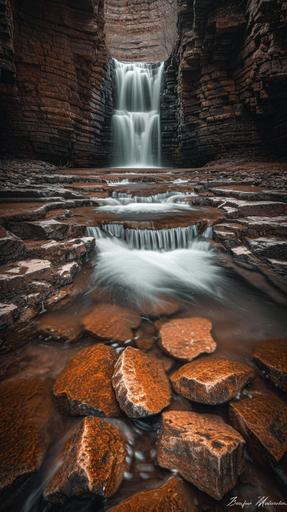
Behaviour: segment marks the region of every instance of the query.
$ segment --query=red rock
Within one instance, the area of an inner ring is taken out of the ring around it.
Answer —
[[[113,378],[113,386],[119,403],[121,408],[129,417],[138,418],[153,415],[158,413],[168,406],[171,400],[171,392],[168,378],[166,376],[162,364],[153,357],[146,354],[132,347],[128,347],[123,352],[116,363]]]
[[[265,377],[271,380],[272,383],[284,391],[287,391],[287,340],[269,340],[262,343],[257,346],[253,356],[254,361]]]
[[[53,313],[44,315],[40,317],[36,325],[41,339],[45,341],[62,342],[73,343],[77,341],[81,335],[81,326],[71,320],[71,316],[70,313],[67,315],[61,312],[59,315]]]
[[[236,361],[226,359],[210,358],[206,358],[200,360],[191,362],[181,367],[172,375],[171,380],[173,387],[177,392],[190,400],[205,404],[213,405],[225,403],[235,397],[241,390],[246,385],[251,381],[254,376],[254,371],[246,365]]]
[[[216,347],[216,343],[211,334],[212,324],[208,319],[199,317],[193,317],[191,318],[177,318],[163,324],[160,329],[161,343],[162,348],[170,355],[178,359],[191,361],[199,355],[203,353],[210,353],[215,351]]]
[[[44,493],[45,498],[49,501],[58,503],[62,503],[67,499],[71,497],[93,494],[106,497],[112,496],[117,490],[122,482],[125,469],[127,465],[125,460],[126,454],[125,443],[123,437],[119,428],[108,422],[94,417],[86,417],[81,423],[73,437],[65,445],[63,456],[63,463],[53,477]]]
[[[116,341],[123,342],[129,339],[133,338],[135,329],[140,325],[140,317],[133,311],[116,305],[106,304],[101,304],[96,306],[94,310],[85,317],[84,322],[84,329],[90,334],[102,339],[114,340]]]
[[[184,484],[180,479],[171,476],[165,483],[158,487],[136,493],[118,505],[110,509],[110,512],[196,512],[197,508],[191,502],[191,500],[186,491]]]
[[[243,468],[244,441],[241,435],[219,417],[214,415],[183,411],[169,411],[162,414],[162,424],[158,446],[157,459],[160,466],[169,469],[176,469],[181,476],[212,497],[219,500],[230,490],[235,486],[237,479]]]
[[[14,322],[18,314],[18,308],[15,304],[9,303],[0,303],[0,328],[2,328],[6,327]]]
[[[287,451],[287,407],[285,403],[274,394],[269,393],[255,393],[252,398],[246,397],[242,398],[238,401],[229,403],[231,422],[243,435],[253,456],[264,463],[268,462],[272,464],[276,464],[283,458]]]
[[[0,489],[8,487],[20,477],[27,476],[40,468],[52,438],[53,432],[56,426],[56,417],[51,398],[49,388],[44,381],[36,378],[11,378],[0,383],[0,402],[1,414],[0,437],[1,454],[0,463]]]
[[[116,416],[119,411],[111,381],[115,363],[117,359],[115,352],[111,347],[102,344],[98,344],[80,350],[71,360],[67,366],[60,374],[56,380],[53,388],[53,392],[59,406],[63,408],[73,415],[95,415]]]

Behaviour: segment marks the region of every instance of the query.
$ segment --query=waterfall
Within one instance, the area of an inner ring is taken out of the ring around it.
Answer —
[[[178,249],[186,249],[190,247],[198,235],[198,230],[199,226],[195,224],[191,226],[162,229],[133,229],[125,228],[123,224],[115,223],[108,224],[102,224],[101,227],[89,227],[88,232],[89,236],[93,236],[97,239],[104,238],[107,236],[115,237],[124,241],[130,249],[136,249],[157,251],[158,250],[168,251]]]
[[[160,97],[161,81],[164,63],[157,64],[139,63],[125,63],[114,60],[115,70],[115,82],[116,106],[112,118],[112,132],[114,165],[125,167],[148,167],[159,166],[161,162],[160,108]]]

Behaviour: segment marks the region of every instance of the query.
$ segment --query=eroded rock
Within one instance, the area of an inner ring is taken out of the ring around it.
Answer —
[[[244,440],[240,434],[219,417],[214,415],[183,411],[169,411],[162,414],[162,424],[158,446],[157,459],[160,466],[169,469],[176,469],[181,476],[212,497],[219,500],[229,491],[233,488],[239,475],[243,469]]]
[[[40,467],[52,438],[53,431],[56,425],[56,418],[48,386],[44,381],[36,378],[11,378],[0,383],[0,400],[1,414],[0,437],[1,454],[0,463],[0,489],[8,487],[20,477],[28,476]]]
[[[267,377],[276,386],[286,392],[287,392],[287,340],[268,340],[258,345],[254,353],[253,358],[256,364],[266,378]]]
[[[11,231],[22,239],[30,239],[41,240],[46,239],[61,240],[69,238],[75,238],[85,236],[86,232],[85,226],[73,224],[63,223],[57,221],[53,219],[48,219],[48,220],[20,222],[11,222],[9,225]]]
[[[116,362],[113,378],[113,386],[119,403],[121,408],[129,417],[138,418],[153,415],[158,413],[168,406],[171,400],[171,393],[169,381],[164,371],[162,364],[153,357],[146,354],[139,350],[132,347],[127,347]]]
[[[24,243],[20,238],[6,230],[0,225],[0,263],[2,264],[8,262],[17,258],[21,256],[24,252],[25,248]]]
[[[171,380],[173,387],[177,392],[190,400],[204,404],[213,405],[225,403],[235,397],[241,390],[246,385],[252,380],[254,373],[250,367],[237,361],[215,358],[206,358],[198,361],[194,361],[183,366],[172,375]]]
[[[212,324],[207,318],[195,317],[190,318],[177,318],[163,324],[160,329],[160,342],[163,349],[169,354],[177,359],[191,361],[199,355],[203,353],[210,353],[215,351],[216,347],[216,343],[211,334]]]
[[[230,403],[230,419],[235,428],[239,430],[246,440],[249,448],[254,457],[264,463],[267,462],[274,464],[279,462],[287,451],[287,405],[273,393],[257,393],[250,397],[245,397],[238,401]]]
[[[116,400],[111,381],[117,356],[114,350],[110,347],[102,344],[98,344],[79,350],[66,367],[57,378],[53,388],[54,395],[59,406],[73,415],[97,415],[114,416],[118,415],[119,409]]]
[[[50,482],[44,493],[45,498],[49,501],[58,503],[62,503],[70,497],[81,496],[89,493],[105,497],[110,497],[116,492],[120,485],[127,465],[125,460],[126,454],[125,443],[123,437],[119,428],[108,422],[94,417],[86,417],[81,423],[73,437],[65,445],[62,464]]]
[[[118,505],[110,509],[110,512],[189,512],[196,512],[197,508],[191,502],[183,483],[179,478],[171,477],[161,486],[140,492],[133,495]]]
[[[129,309],[115,305],[107,304],[99,304],[85,317],[83,322],[85,330],[90,334],[102,339],[112,340],[123,342],[129,339],[133,338],[135,329],[140,325],[140,318],[138,314]]]

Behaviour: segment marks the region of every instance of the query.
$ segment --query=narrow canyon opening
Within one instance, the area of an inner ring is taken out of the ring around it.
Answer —
[[[287,507],[286,485],[287,429],[287,321],[286,317],[287,219],[287,39],[286,2],[259,0],[0,0],[0,453],[0,510],[16,512],[199,512],[237,509],[248,502],[248,512],[257,510],[259,495],[268,509]]]

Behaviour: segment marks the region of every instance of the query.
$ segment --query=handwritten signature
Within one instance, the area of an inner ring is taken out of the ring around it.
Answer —
[[[242,509],[243,510],[248,507],[253,506],[258,507],[256,508],[261,508],[273,506],[287,506],[287,502],[281,500],[277,501],[274,501],[267,496],[259,496],[256,502],[250,501],[244,499],[243,501],[241,500],[236,496],[235,496],[231,498],[230,499],[226,506],[229,507],[236,506]]]

